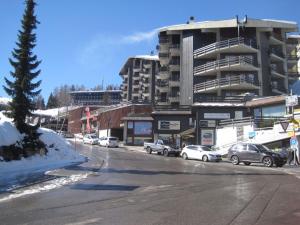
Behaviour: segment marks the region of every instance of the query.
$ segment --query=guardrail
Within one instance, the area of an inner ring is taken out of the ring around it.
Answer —
[[[242,37],[237,37],[235,38],[234,38],[218,42],[216,42],[200,48],[194,51],[194,57],[196,58],[199,56],[215,51],[221,48],[229,48],[229,47],[238,45],[243,44],[253,48],[257,49],[257,42],[253,39],[246,39]]]
[[[229,66],[241,64],[246,64],[254,66],[258,66],[257,65],[254,61],[253,58],[246,56],[238,56],[234,57],[231,57],[206,63],[202,65],[198,66],[194,68],[194,75],[197,75],[208,70],[217,69],[217,68]]]
[[[207,89],[218,88],[225,86],[229,86],[243,84],[249,84],[253,86],[259,87],[260,86],[258,82],[245,76],[246,75],[240,75],[238,76],[232,76],[224,78],[217,79],[201,83],[197,84],[194,85],[194,93],[207,90]]]

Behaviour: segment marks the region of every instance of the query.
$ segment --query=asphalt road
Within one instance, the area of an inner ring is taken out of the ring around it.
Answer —
[[[89,162],[62,170],[57,173],[68,174],[86,172],[90,172],[87,178],[78,182],[69,184],[57,189],[25,196],[0,203],[0,224],[30,224],[55,225],[63,224],[82,225],[86,224],[123,225],[212,225],[246,224],[268,225],[300,224],[300,180],[295,177],[276,170],[259,166],[234,166],[229,163],[206,163],[199,161],[184,160],[172,157],[166,158],[162,156],[131,152],[121,149],[110,149],[79,145],[76,149],[90,158]]]

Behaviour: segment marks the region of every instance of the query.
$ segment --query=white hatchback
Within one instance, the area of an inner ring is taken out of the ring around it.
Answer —
[[[84,134],[83,141],[84,145],[85,143],[94,145],[97,144],[98,144],[98,139],[96,135],[94,134],[86,134],[85,136]]]
[[[119,138],[113,137],[101,137],[99,140],[99,144],[100,146],[111,147],[117,147],[119,146],[118,139]]]
[[[197,145],[189,145],[185,147],[184,147],[180,154],[181,155],[183,159],[187,160],[188,159],[196,159],[201,160],[206,162],[211,161],[215,161],[217,162],[222,160],[221,155],[215,151],[212,151],[209,147],[205,146]]]

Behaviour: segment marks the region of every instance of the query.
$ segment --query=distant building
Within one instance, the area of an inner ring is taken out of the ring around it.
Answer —
[[[97,106],[110,105],[119,104],[122,100],[121,95],[122,91],[120,90],[100,90],[98,91],[76,91],[70,92],[71,97],[72,101],[71,103],[72,105],[81,106]]]
[[[122,97],[123,101],[142,102],[152,102],[155,97],[155,93],[156,77],[158,73],[159,69],[159,61],[157,55],[137,55],[139,56],[129,57],[126,62],[121,69],[119,74],[123,79],[122,88],[121,86],[122,92]]]

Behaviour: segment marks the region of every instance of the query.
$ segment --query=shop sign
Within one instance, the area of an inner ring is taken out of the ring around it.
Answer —
[[[202,129],[201,132],[201,143],[202,145],[206,145],[210,146],[214,145],[214,130],[210,130]]]
[[[158,121],[158,129],[161,130],[180,130],[180,121]]]
[[[200,120],[199,123],[199,127],[216,127],[216,121],[214,120]]]
[[[230,119],[230,113],[204,113],[204,119]]]

